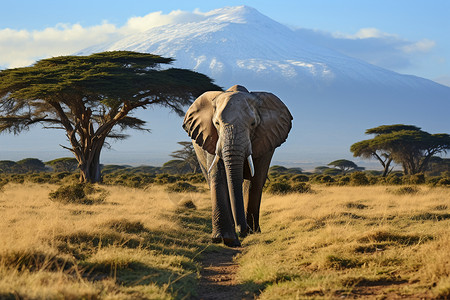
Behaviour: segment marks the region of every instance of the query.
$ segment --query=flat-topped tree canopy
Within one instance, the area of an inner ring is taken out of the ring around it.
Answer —
[[[180,115],[184,114],[183,107],[192,103],[194,99],[204,92],[211,90],[221,90],[211,79],[204,75],[190,70],[160,67],[171,63],[173,59],[150,54],[127,51],[113,51],[93,54],[88,56],[63,56],[40,60],[31,66],[0,71],[0,132],[10,132],[17,134],[35,124],[41,123],[47,128],[56,128],[65,130],[71,147],[64,147],[73,152],[79,163],[82,181],[100,182],[99,156],[106,138],[122,139],[127,136],[121,133],[126,129],[146,130],[144,120],[130,116],[130,112],[138,108],[145,108],[151,105],[160,105],[171,109]]]
[[[355,143],[349,148],[355,157],[361,157],[365,158],[374,157],[380,161],[384,168],[383,177],[389,173],[389,166],[392,161],[402,165],[405,174],[414,174],[426,171],[429,161],[434,155],[447,152],[450,148],[450,135],[445,133],[430,134],[413,125],[394,124],[396,125],[384,125],[366,130],[366,134],[375,134],[374,138]]]
[[[367,129],[365,133],[366,134],[374,134],[378,135],[383,134],[387,134],[400,131],[420,131],[421,129],[422,128],[413,125],[395,124],[391,125],[383,125],[373,128]]]

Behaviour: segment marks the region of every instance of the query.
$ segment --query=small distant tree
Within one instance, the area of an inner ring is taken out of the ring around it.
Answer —
[[[46,165],[51,166],[54,171],[59,172],[73,172],[77,169],[78,165],[78,161],[74,158],[68,157],[62,157],[64,158],[60,158],[49,161],[45,163]]]
[[[427,168],[430,160],[435,154],[444,153],[450,148],[450,136],[447,134],[431,134],[422,130],[418,127],[411,125],[396,124],[394,125],[384,125],[366,130],[366,134],[376,134],[373,139],[361,141],[352,145],[350,149],[355,157],[359,156],[364,158],[375,157],[381,162],[384,168],[383,177],[389,173],[389,164],[393,161],[403,166],[404,173],[410,175],[418,173],[423,173]]]
[[[182,149],[178,150],[175,151],[170,154],[170,156],[178,160],[177,165],[180,169],[185,170],[187,165],[189,168],[190,172],[195,173],[200,172],[200,168],[194,148],[192,142],[182,141],[177,143],[182,146]],[[172,164],[174,164],[173,161]]]
[[[361,170],[361,168],[359,167],[353,162],[349,160],[343,159],[339,159],[341,160],[336,160],[327,164],[330,166],[332,166],[340,170],[341,170],[341,172],[345,174],[346,173],[353,170]]]
[[[19,168],[23,172],[41,172],[46,170],[45,164],[40,160],[36,158],[27,158],[17,162],[17,164]]]
[[[435,176],[440,175],[444,173],[449,173],[450,175],[450,158],[443,158],[436,156],[432,156],[434,157],[430,158],[426,174],[428,175]]]
[[[340,169],[334,168],[329,168],[325,170],[324,170],[322,174],[325,175],[334,176],[342,174],[342,171]]]
[[[314,173],[318,174],[322,174],[327,170],[331,169],[330,167],[324,166],[319,166],[314,169]]]
[[[269,170],[270,171],[276,172],[283,173],[287,172],[288,169],[286,167],[278,165],[274,165],[270,167]]]
[[[135,110],[155,105],[166,106],[180,115],[184,114],[182,108],[190,103],[203,92],[210,90],[221,90],[207,76],[188,70],[172,68],[159,68],[163,64],[171,64],[172,59],[150,54],[125,51],[112,51],[83,56],[63,56],[40,60],[30,67],[10,69],[0,71],[0,132],[9,132],[17,134],[36,124],[41,124],[46,128],[53,128],[65,130],[70,146],[61,146],[71,151],[78,162],[81,182],[101,182],[100,163],[100,153],[107,139],[123,139],[128,137],[122,132],[127,129],[146,130],[144,120],[130,116]]]
[[[17,171],[18,167],[17,163],[13,161],[7,160],[3,160],[1,161],[0,162],[0,173],[13,173]]]
[[[161,170],[163,173],[174,174],[180,174],[191,173],[192,171],[191,167],[183,160],[175,159],[167,162],[162,165]]]

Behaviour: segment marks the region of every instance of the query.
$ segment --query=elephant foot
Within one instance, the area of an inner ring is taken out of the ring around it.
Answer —
[[[234,248],[235,247],[241,247],[241,243],[240,243],[239,239],[228,239],[224,238],[223,241],[223,242],[226,246]]]
[[[217,243],[215,244],[224,243],[226,246],[231,247],[241,247],[241,244],[236,234],[223,234],[225,235],[217,234],[213,234],[212,239],[212,243]]]
[[[255,233],[255,232],[251,227],[247,225],[247,228],[245,230],[241,230],[239,233],[239,237],[241,238],[245,238],[246,236],[250,234]],[[258,228],[259,230],[259,227]]]

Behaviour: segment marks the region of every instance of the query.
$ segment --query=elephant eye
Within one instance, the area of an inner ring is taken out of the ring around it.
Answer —
[[[254,120],[251,124],[252,128],[253,127],[257,124],[256,123]]]
[[[215,125],[219,126],[220,125],[218,121],[217,122],[216,120]]]

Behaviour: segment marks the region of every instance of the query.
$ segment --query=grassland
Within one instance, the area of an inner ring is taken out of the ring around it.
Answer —
[[[357,187],[342,187],[314,186],[315,193],[298,195],[265,197],[263,204],[262,233],[247,238],[244,243],[245,251],[238,259],[241,266],[238,276],[242,282],[246,282],[256,290],[262,290],[260,299],[351,298],[373,298],[388,299],[400,297],[420,299],[425,298],[437,298],[448,299],[450,295],[450,192],[448,188],[432,188],[424,186],[412,188],[379,186]]]
[[[164,185],[153,184],[145,189],[110,186],[101,187],[108,191],[105,201],[86,204],[64,204],[49,200],[49,193],[57,189],[57,184],[9,183],[0,192],[0,299],[169,299],[196,298],[202,258],[206,253],[222,250],[221,246],[210,245],[210,204],[208,192],[168,193]],[[244,240],[242,251],[235,259],[238,264],[237,279],[240,287],[262,299],[314,299],[365,298],[386,299],[405,298],[446,299],[450,298],[450,189],[443,187],[431,187],[423,185],[410,189],[399,186],[330,186],[313,184],[311,193],[281,195],[264,195],[262,206],[262,233],[249,236]],[[191,200],[196,206],[187,205]]]

